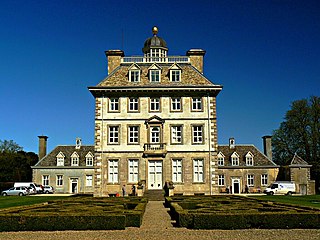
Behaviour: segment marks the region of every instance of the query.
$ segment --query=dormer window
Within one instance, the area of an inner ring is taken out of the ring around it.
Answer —
[[[93,166],[93,158],[94,158],[92,153],[91,152],[87,152],[89,153],[85,156],[86,160],[86,166]]]
[[[156,64],[152,64],[148,69],[149,73],[149,78],[150,82],[160,82],[161,78],[161,67]]]
[[[220,152],[219,151],[218,158],[218,166],[224,166],[224,160],[225,156]]]
[[[246,165],[249,166],[253,166],[254,164],[253,158],[253,154],[250,152],[248,152],[245,157],[246,157]]]
[[[140,74],[141,70],[139,66],[136,64],[134,64],[130,66],[129,69],[129,82],[140,82]]]
[[[58,152],[60,153],[56,156],[57,160],[57,166],[64,166],[64,162],[65,156],[62,152]]]
[[[172,65],[169,69],[169,73],[170,81],[173,82],[180,82],[181,80],[181,73],[182,71],[180,67],[176,64]]]
[[[231,156],[231,162],[232,166],[239,166],[239,156],[235,151]]]
[[[79,156],[75,151],[71,156],[71,166],[79,166]]]

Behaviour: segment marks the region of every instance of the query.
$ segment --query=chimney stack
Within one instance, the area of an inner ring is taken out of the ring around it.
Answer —
[[[196,68],[199,72],[203,74],[203,59],[206,52],[205,50],[199,49],[189,49],[191,50],[187,51],[186,55],[189,56],[190,60],[192,66]]]
[[[38,156],[40,161],[43,157],[45,157],[47,153],[46,154],[47,150],[47,141],[48,137],[46,136],[38,136],[39,140],[39,151]]]
[[[120,66],[121,62],[121,58],[124,57],[124,52],[121,50],[109,50],[104,52],[107,58],[108,66],[108,75],[112,72],[119,66]]]
[[[272,162],[272,141],[271,143],[272,136],[264,136],[262,137],[263,139],[263,143],[264,153]]]

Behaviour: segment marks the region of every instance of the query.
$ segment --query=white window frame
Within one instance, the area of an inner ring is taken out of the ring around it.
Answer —
[[[120,127],[117,125],[115,126],[108,126],[108,144],[119,144],[120,133],[119,131]]]
[[[193,159],[193,182],[198,183],[203,183],[204,181],[204,159]]]
[[[91,154],[87,154],[86,159],[86,166],[93,166],[93,156]]]
[[[261,186],[268,186],[268,174],[262,174],[261,177]]]
[[[151,69],[149,73],[150,75],[150,82],[160,82],[161,80],[161,71],[156,69]]]
[[[128,111],[131,112],[138,112],[139,110],[139,98],[129,98],[128,101]]]
[[[181,70],[176,69],[172,69],[171,71],[170,69],[170,78],[171,82],[180,82],[181,80]]]
[[[254,185],[254,175],[252,174],[248,174],[247,177],[247,185],[251,187],[255,186]]]
[[[171,126],[171,144],[182,144],[183,130],[183,126],[181,125],[173,125],[175,126]]]
[[[120,98],[109,98],[109,112],[119,112],[120,110]]]
[[[138,69],[133,69],[129,71],[129,81],[132,82],[140,82],[140,70]]]
[[[218,186],[225,186],[225,175],[218,175]]]
[[[150,126],[150,143],[161,143],[161,130],[160,126]]]
[[[193,97],[192,99],[191,110],[194,111],[203,111],[203,106],[202,97]]]
[[[218,166],[224,166],[224,157],[220,156],[218,156]]]
[[[235,151],[231,156],[231,165],[234,166],[239,166],[239,156]]]
[[[111,183],[118,183],[119,179],[119,174],[118,170],[119,171],[118,167],[119,161],[118,159],[109,159],[108,162],[108,182]]]
[[[50,184],[50,180],[49,182],[50,178],[49,180],[49,175],[42,175],[42,185],[45,186],[49,186]]]
[[[130,125],[132,126],[128,126],[128,144],[139,144],[139,137],[140,127],[136,125]]]
[[[59,174],[61,175],[56,175],[56,185],[59,186],[63,186],[63,175]]]
[[[93,185],[93,175],[86,175],[86,187],[92,187]]]
[[[246,155],[246,166],[254,166],[254,163],[253,156],[249,151]]]
[[[57,166],[64,166],[64,157],[60,156],[58,157],[57,158]]]
[[[183,179],[182,181],[182,159],[172,159],[172,181],[176,183],[182,183]]]
[[[138,182],[139,168],[139,160],[137,159],[129,159],[128,162],[128,182],[131,183],[136,183]]]
[[[150,98],[150,112],[159,112],[160,110],[161,105],[161,101],[160,98],[156,97],[154,98]]]
[[[204,136],[203,137],[204,130],[204,126],[202,125],[193,125],[192,128],[192,143],[195,144],[203,144]]]
[[[173,111],[182,111],[182,98],[178,97],[173,97],[175,98],[171,98],[171,106],[170,110]]]
[[[79,166],[79,156],[75,151],[71,156],[71,166]]]

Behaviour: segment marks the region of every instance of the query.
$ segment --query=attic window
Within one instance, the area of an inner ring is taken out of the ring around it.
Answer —
[[[150,79],[150,82],[160,82],[160,70],[150,70],[150,77],[149,75]]]
[[[86,166],[93,166],[93,156],[91,152],[90,152],[86,155],[85,159],[86,157]]]
[[[239,156],[235,151],[231,156],[231,162],[232,166],[239,166]]]
[[[246,165],[249,166],[253,166],[254,164],[253,158],[253,154],[250,152],[249,151],[246,155]]]
[[[71,166],[79,166],[79,156],[75,151],[71,156]]]
[[[218,155],[218,166],[224,166],[224,158],[225,156],[220,152]]]
[[[180,82],[181,80],[181,70],[170,70],[170,80],[173,82]]]
[[[56,156],[57,160],[57,166],[64,166],[64,161],[65,157],[63,153],[62,152],[58,152],[60,153]]]
[[[132,82],[140,82],[140,70],[130,70],[129,73],[129,81]]]

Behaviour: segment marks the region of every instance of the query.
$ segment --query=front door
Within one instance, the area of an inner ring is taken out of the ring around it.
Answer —
[[[70,181],[70,192],[75,194],[78,193],[78,178],[71,178]]]
[[[148,189],[162,189],[162,161],[156,160],[158,161],[150,161],[152,160],[148,161]]]
[[[232,186],[231,193],[236,194],[240,194],[240,179],[238,178],[233,178],[232,181]]]

